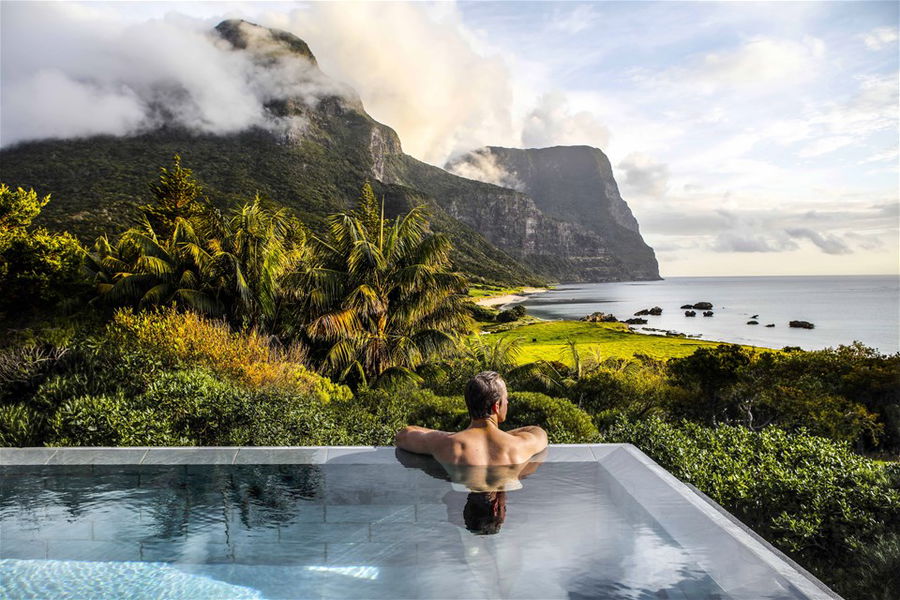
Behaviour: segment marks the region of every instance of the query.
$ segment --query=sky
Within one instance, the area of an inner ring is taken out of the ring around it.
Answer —
[[[485,2],[353,3],[207,2],[27,3],[4,0],[0,22],[0,144],[7,146],[26,139],[131,132],[148,122],[148,97],[166,97],[183,123],[208,131],[230,131],[263,123],[262,104],[279,86],[213,44],[206,32],[223,18],[239,17],[293,32],[308,42],[323,72],[337,82],[301,91],[313,95],[332,85],[354,87],[371,116],[397,130],[406,152],[439,167],[455,156],[486,145],[521,147],[585,144],[601,148],[610,159],[620,190],[639,222],[645,239],[656,251],[662,276],[867,274],[900,272],[900,222],[898,25],[900,5],[893,2]]]

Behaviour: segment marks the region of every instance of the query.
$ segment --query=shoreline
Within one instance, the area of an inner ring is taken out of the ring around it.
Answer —
[[[484,307],[495,308],[507,304],[517,303],[526,300],[528,296],[549,291],[549,288],[524,287],[521,292],[514,294],[508,294],[500,296],[486,297],[475,300],[475,304]]]

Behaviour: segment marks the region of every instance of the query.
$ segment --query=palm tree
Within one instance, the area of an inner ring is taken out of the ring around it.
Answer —
[[[230,218],[213,221],[212,234],[206,245],[211,256],[210,274],[220,301],[230,308],[232,320],[241,325],[271,330],[283,296],[282,279],[296,267],[304,255],[305,233],[297,221],[294,225],[284,209],[270,210],[263,207],[258,196],[253,201],[234,210]]]
[[[467,281],[458,273],[452,272],[450,260],[451,243],[444,235],[427,233],[428,221],[423,207],[415,207],[405,215],[392,220],[384,218],[383,201],[379,206],[370,185],[365,183],[357,211],[329,216],[327,235],[311,239],[315,258],[303,275],[309,292],[300,304],[309,319],[306,332],[310,339],[324,345],[324,366],[340,378],[366,383],[398,377],[414,377],[412,369],[455,346],[457,334],[468,333],[474,324],[464,306]]]
[[[131,306],[137,308],[175,303],[208,314],[221,314],[223,308],[207,275],[212,263],[212,256],[204,249],[191,224],[178,217],[170,238],[161,240],[147,221],[142,228],[129,229],[114,246],[105,235],[98,238],[85,258],[85,266],[96,286],[99,300],[105,304],[115,306]]]
[[[305,235],[298,221],[290,219],[285,211],[264,208],[258,195],[225,218],[202,197],[202,188],[192,179],[191,171],[182,167],[177,155],[172,169],[161,169],[159,184],[151,187],[156,203],[140,207],[144,215],[141,224],[125,232],[115,245],[105,236],[98,238],[84,262],[97,287],[99,297],[104,303],[115,306],[129,305],[135,308],[176,303],[184,307],[212,315],[224,315],[236,326],[270,330],[276,321],[277,311],[283,296],[282,279],[304,257]]]

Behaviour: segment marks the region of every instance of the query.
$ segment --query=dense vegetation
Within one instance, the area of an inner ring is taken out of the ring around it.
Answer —
[[[0,446],[79,445],[268,445],[391,444],[395,430],[409,423],[454,430],[468,423],[461,392],[472,373],[487,369],[501,371],[511,387],[509,427],[538,423],[547,429],[552,443],[633,442],[678,477],[702,490],[849,598],[892,598],[900,596],[897,563],[900,558],[900,468],[863,457],[872,453],[895,458],[900,447],[900,355],[883,356],[859,344],[815,352],[759,350],[732,345],[699,345],[659,356],[637,353],[641,338],[592,323],[574,324],[579,330],[542,332],[543,325],[522,325],[521,309],[499,313],[467,302],[467,281],[452,268],[450,240],[430,230],[426,213],[419,206],[389,219],[372,189],[365,185],[356,208],[332,215],[319,233],[256,197],[224,213],[208,200],[188,169],[176,160],[152,187],[139,224],[83,248],[74,237],[34,227],[33,220],[47,201],[28,191],[0,187],[0,317],[7,331],[0,348]],[[630,351],[616,356],[611,339],[589,344],[606,334],[629,337]],[[475,320],[494,322],[501,334],[475,336]],[[530,347],[553,338],[554,353],[528,355]]]

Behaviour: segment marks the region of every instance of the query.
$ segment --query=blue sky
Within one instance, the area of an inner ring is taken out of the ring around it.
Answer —
[[[408,153],[439,166],[454,155],[483,145],[534,146],[590,143],[608,154],[621,190],[640,223],[645,239],[656,249],[663,275],[898,273],[900,266],[898,231],[898,3],[889,2],[806,2],[758,3],[669,2],[252,3],[95,3],[12,11],[4,1],[4,35],[23,23],[25,13],[54,12],[51,19],[33,18],[29,25],[53,20],[56,32],[85,23],[104,28],[112,41],[117,31],[141,31],[160,19],[170,28],[204,29],[226,16],[238,16],[294,32],[308,41],[324,72],[356,88],[372,116],[396,128]],[[15,88],[8,50],[4,44],[4,90]],[[21,63],[45,71],[53,61],[35,62],[36,47]]]

